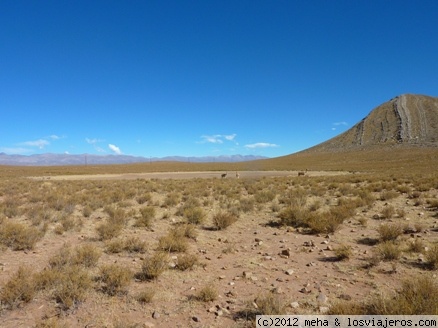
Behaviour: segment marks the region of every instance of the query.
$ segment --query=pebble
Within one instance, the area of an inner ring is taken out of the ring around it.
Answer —
[[[286,275],[293,275],[294,271],[293,269],[289,269],[285,271]]]

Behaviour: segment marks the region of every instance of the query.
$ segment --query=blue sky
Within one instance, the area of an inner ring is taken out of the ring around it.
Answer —
[[[294,153],[322,142],[348,129],[367,115],[374,107],[400,94],[409,93],[438,96],[438,1],[313,0],[263,1],[210,0],[172,1],[111,1],[16,0],[0,2],[0,151],[10,154],[65,153],[121,154],[158,157],[170,155],[197,156],[252,154],[274,157]]]

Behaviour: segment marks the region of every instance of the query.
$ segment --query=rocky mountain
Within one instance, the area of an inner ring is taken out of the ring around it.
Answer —
[[[248,155],[213,156],[199,157],[192,157],[172,156],[159,158],[155,157],[149,158],[124,155],[102,155],[80,154],[76,155],[66,154],[55,154],[51,153],[30,155],[29,156],[21,155],[8,155],[4,153],[0,153],[0,165],[33,166],[53,166],[76,165],[90,165],[113,164],[125,164],[164,161],[169,162],[188,162],[195,163],[218,162],[225,162],[232,163],[250,161],[267,158],[262,156]]]
[[[423,95],[403,94],[375,108],[363,119],[349,130],[327,141],[306,150],[303,152],[328,152],[344,150],[364,149],[374,146],[409,145],[414,145],[426,147],[434,147],[438,146],[438,98]]]

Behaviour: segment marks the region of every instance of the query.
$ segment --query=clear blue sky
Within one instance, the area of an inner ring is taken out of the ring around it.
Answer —
[[[262,1],[256,0],[124,1],[0,0],[0,151],[10,154],[61,153],[123,154],[158,157],[170,155],[195,156],[254,154],[273,157],[294,153],[322,142],[350,128],[378,105],[400,94],[411,93],[438,96],[438,1],[313,0]]]

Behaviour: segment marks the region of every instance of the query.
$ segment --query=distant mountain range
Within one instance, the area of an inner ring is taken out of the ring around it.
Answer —
[[[124,155],[103,155],[81,154],[76,155],[68,154],[56,154],[52,153],[29,155],[9,155],[4,153],[0,153],[0,165],[25,166],[53,166],[76,165],[91,165],[114,164],[122,164],[139,163],[163,161],[168,162],[174,161],[179,162],[205,163],[210,162],[238,162],[251,161],[261,159],[265,159],[268,157],[252,155],[231,155],[196,157],[170,156],[161,158],[153,157],[149,158],[143,157]]]

